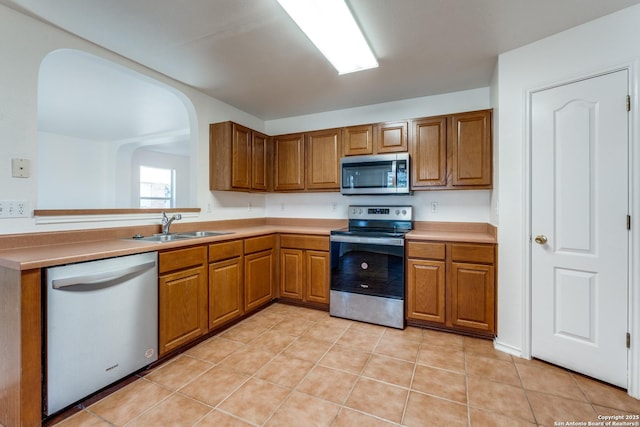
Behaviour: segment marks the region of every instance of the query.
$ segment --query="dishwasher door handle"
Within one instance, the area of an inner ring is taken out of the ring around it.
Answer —
[[[127,278],[156,266],[156,260],[116,270],[102,272],[59,279],[54,279],[51,281],[53,289],[60,289],[78,285],[98,285],[113,281],[122,278]]]

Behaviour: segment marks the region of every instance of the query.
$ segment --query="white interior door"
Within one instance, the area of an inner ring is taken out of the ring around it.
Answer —
[[[532,355],[536,357],[627,389],[627,352],[626,343],[628,300],[628,244],[629,232],[627,228],[629,174],[628,169],[628,114],[625,103],[628,91],[628,71],[623,70],[538,92],[532,95],[531,187],[532,279]]]

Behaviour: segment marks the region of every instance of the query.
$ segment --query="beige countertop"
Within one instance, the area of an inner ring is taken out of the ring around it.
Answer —
[[[26,247],[0,250],[0,266],[17,270],[27,270],[112,257],[198,245],[207,244],[274,233],[286,233],[324,235],[328,236],[333,227],[286,226],[278,225],[261,225],[236,228],[229,230],[215,230],[230,232],[229,234],[215,236],[184,239],[168,242],[156,242],[142,241],[129,238],[115,238],[91,241],[81,241],[65,243],[57,243]]]
[[[105,229],[100,232],[86,232],[87,240],[82,240],[82,232],[48,233],[40,240],[44,243],[30,245],[25,247],[14,247],[0,250],[0,267],[18,270],[26,270],[152,251],[158,251],[252,237],[266,234],[281,233],[324,235],[329,236],[331,230],[346,227],[346,221],[336,220],[266,220],[261,223],[254,221],[241,221],[216,224],[210,227],[205,224],[196,229],[204,231],[212,230],[230,232],[223,235],[185,239],[168,242],[154,242],[135,240],[128,237],[134,234],[130,229]],[[484,223],[463,223],[415,222],[415,229],[407,234],[407,239],[416,240],[449,241],[475,243],[497,243],[496,230],[494,226]],[[6,242],[18,240],[20,235],[7,237]],[[177,233],[191,230],[179,229]]]

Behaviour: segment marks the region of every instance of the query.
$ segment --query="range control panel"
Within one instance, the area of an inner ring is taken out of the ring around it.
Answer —
[[[397,220],[410,221],[413,219],[412,214],[412,206],[408,205],[396,206],[380,206],[358,205],[350,205],[348,211],[348,219],[355,219],[378,220]]]

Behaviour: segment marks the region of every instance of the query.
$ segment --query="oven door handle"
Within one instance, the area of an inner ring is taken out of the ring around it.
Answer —
[[[404,246],[404,238],[382,237],[365,237],[357,236],[335,235],[330,235],[330,242],[358,243],[367,244],[372,244],[392,246]]]

